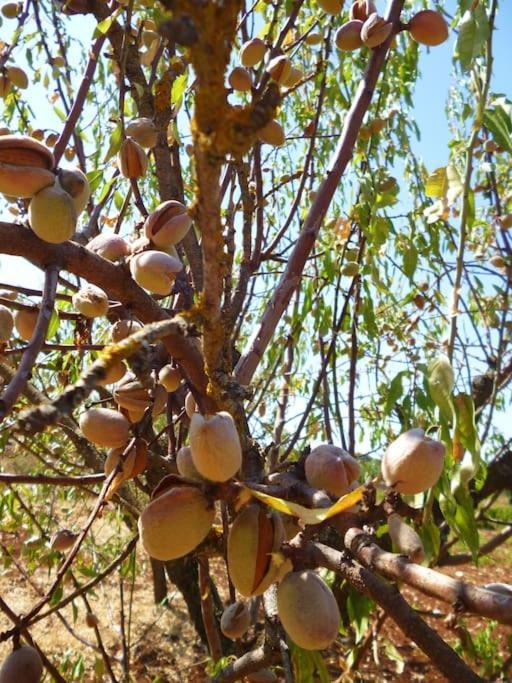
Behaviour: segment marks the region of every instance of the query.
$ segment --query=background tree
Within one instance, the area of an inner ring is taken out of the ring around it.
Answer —
[[[509,313],[512,105],[493,89],[493,47],[500,18],[498,0],[461,1],[449,10],[390,0],[386,8],[361,0],[344,8],[339,0],[276,2],[169,0],[162,3],[28,0],[2,6],[0,190],[6,198],[0,230],[0,254],[21,257],[42,270],[45,278],[14,285],[12,261],[3,257],[0,308],[2,543],[3,560],[38,596],[26,610],[1,597],[0,608],[7,620],[0,641],[14,648],[0,675],[10,682],[24,660],[36,682],[44,670],[57,682],[84,678],[86,657],[59,657],[39,645],[33,631],[54,613],[73,636],[81,637],[61,610],[71,603],[75,623],[82,614],[95,636],[96,676],[114,680],[141,680],[131,627],[137,606],[135,584],[151,565],[155,601],[167,600],[170,583],[177,587],[187,606],[190,620],[209,653],[208,675],[214,680],[320,680],[358,667],[387,619],[395,622],[449,680],[475,681],[507,674],[511,654],[490,648],[493,625],[512,623],[512,588],[497,582],[486,588],[431,568],[476,562],[512,537],[508,502],[512,480],[509,428],[504,418],[512,369]],[[416,153],[415,88],[423,63],[452,30],[457,34],[447,112],[450,137],[444,166],[428,170]],[[393,583],[405,585],[445,602],[458,644],[452,648]],[[120,656],[90,606],[95,587],[118,578]],[[487,638],[466,626],[465,612],[491,620]],[[335,642],[344,665],[319,656]],[[162,665],[159,680],[173,680],[174,672]]]

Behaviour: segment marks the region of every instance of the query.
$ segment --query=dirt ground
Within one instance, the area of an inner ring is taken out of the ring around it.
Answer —
[[[178,594],[171,593],[168,607],[154,606],[150,568],[146,558],[138,551],[144,568],[133,584],[133,604],[130,623],[126,620],[124,626],[125,637],[130,644],[130,664],[131,680],[137,683],[169,683],[182,682],[198,683],[209,680],[206,673],[207,654],[187,620],[184,604]],[[423,681],[434,683],[447,680],[441,676],[417,647],[406,639],[389,619],[381,627],[376,645],[370,645],[356,673],[347,670],[346,649],[342,641],[326,653],[331,680],[346,683],[358,681],[395,682]],[[68,663],[64,678],[70,682],[97,683],[110,680],[102,671],[102,662],[97,647],[93,630],[85,624],[86,607],[78,600],[75,613],[71,605],[63,609],[60,618],[55,614],[31,628],[32,636],[55,664]],[[119,579],[117,573],[89,596],[91,609],[98,619],[101,636],[108,652],[120,662],[123,653]],[[470,565],[443,569],[447,574],[480,584],[491,582],[512,582],[512,549],[510,545],[498,549],[477,568]],[[13,565],[0,572],[0,595],[18,613],[26,612],[37,600],[38,595]],[[460,642],[459,633],[446,622],[450,606],[426,597],[409,588],[404,588],[403,593],[412,604],[423,612],[428,623],[435,627],[450,645]],[[464,616],[464,622],[473,638],[478,637],[482,640],[479,651],[493,652],[501,663],[510,657],[509,638],[512,644],[512,629],[498,625],[484,638],[486,623],[477,617]],[[47,588],[52,578],[42,567],[32,577],[41,589]],[[123,596],[126,615],[129,611],[131,583],[125,579]],[[0,615],[0,632],[11,626],[5,616]],[[487,679],[476,658],[470,665]],[[8,650],[7,644],[0,644],[0,659],[4,658]],[[117,672],[121,681],[121,668],[118,664]],[[512,666],[506,674],[512,677]],[[66,585],[65,593],[72,588]]]

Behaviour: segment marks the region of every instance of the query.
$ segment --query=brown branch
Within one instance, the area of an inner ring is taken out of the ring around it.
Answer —
[[[388,40],[382,45],[373,50],[371,57],[350,109],[347,114],[337,147],[330,162],[326,176],[319,188],[288,261],[286,268],[265,310],[261,319],[236,367],[236,376],[240,383],[249,384],[256,369],[293,294],[300,282],[304,268],[340,180],[352,156],[354,146],[365,114],[369,107],[378,78],[384,64],[388,49],[394,34],[393,32]],[[391,0],[385,19],[391,22],[397,27],[404,0]]]
[[[74,544],[58,569],[56,576],[46,593],[20,621],[17,626],[9,631],[3,632],[0,636],[0,642],[5,641],[20,631],[20,629],[26,628],[33,619],[51,599],[67,571],[70,567],[79,551],[86,536],[104,503],[104,500],[111,483],[122,465],[123,459],[133,446],[133,439],[125,449],[117,466],[113,470],[105,481],[101,491],[93,508]]]
[[[87,398],[105,376],[106,372],[118,361],[131,357],[134,353],[142,349],[147,349],[148,345],[171,334],[186,336],[189,329],[183,320],[177,317],[147,325],[143,328],[118,343],[108,346],[100,353],[99,358],[87,368],[76,383],[66,388],[56,400],[26,409],[19,417],[18,424],[23,432],[34,434],[41,431],[50,424],[55,424],[60,417],[70,415],[77,406]]]
[[[366,534],[361,529],[352,528],[345,534],[345,545],[364,565],[370,567],[389,579],[403,582],[430,596],[455,605],[458,610],[470,612],[492,619],[505,624],[512,624],[512,599],[502,594],[465,583],[428,568],[416,564],[410,561],[406,557],[384,551]]]
[[[20,225],[0,222],[0,253],[21,256],[38,266],[43,268],[53,263],[70,272],[81,277],[105,290],[109,294],[109,298],[117,300],[131,310],[136,317],[145,323],[166,319],[168,315],[148,294],[135,283],[124,266],[114,264],[90,252],[76,243],[69,241],[56,246],[42,241],[30,230]],[[180,335],[170,334],[163,341],[169,353],[184,369],[188,378],[201,393],[205,393],[207,382],[203,367],[203,362],[201,354],[193,340],[187,339]]]
[[[490,553],[505,542],[512,537],[512,526],[509,526],[508,528],[497,534],[491,539],[480,547],[478,557],[481,557]],[[457,554],[455,555],[448,555],[445,557],[441,557],[439,561],[439,566],[453,566],[467,563],[472,561],[472,554]]]
[[[35,363],[40,350],[45,341],[54,306],[59,271],[58,267],[53,265],[47,268],[45,276],[43,295],[35,329],[29,344],[23,355],[15,374],[4,391],[0,398],[0,423],[13,407],[31,375]]]
[[[210,655],[213,661],[216,662],[222,657],[222,649],[218,626],[214,611],[214,607],[211,592],[211,584],[209,572],[209,563],[207,557],[202,556],[198,558],[198,571],[202,618],[207,638]]]
[[[103,482],[105,478],[105,474],[100,474],[86,475],[77,477],[71,476],[24,475],[5,473],[0,473],[0,484],[12,485],[13,484],[46,484],[54,486],[72,486],[83,487],[92,484]]]
[[[323,566],[343,576],[356,590],[369,596],[391,617],[407,637],[411,639],[431,660],[436,667],[446,676],[449,681],[469,683],[482,683],[483,679],[470,669],[465,663],[447,644],[440,635],[426,624],[423,620],[407,603],[398,590],[362,566],[346,558],[344,554],[322,544],[309,542],[302,548],[292,548],[288,554],[296,556],[314,566]]]
[[[130,554],[134,550],[139,538],[138,534],[133,537],[119,556],[101,572],[87,583],[78,588],[61,600],[58,604],[53,606],[46,611],[38,613],[30,622],[30,626],[37,622],[45,619],[52,614],[60,610],[78,597],[89,592],[91,590],[116,569]]]
[[[89,60],[72,106],[63,129],[56,143],[53,151],[56,165],[57,166],[63,154],[71,136],[75,131],[76,124],[84,106],[85,102],[96,68],[99,55],[106,38],[106,34],[101,34],[96,40],[89,51]]]

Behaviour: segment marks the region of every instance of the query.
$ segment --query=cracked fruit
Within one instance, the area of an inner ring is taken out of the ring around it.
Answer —
[[[137,284],[152,293],[163,295],[170,295],[175,278],[177,273],[182,270],[182,263],[176,258],[159,251],[145,251],[134,256],[130,262],[130,271]]]
[[[279,577],[280,565],[275,556],[285,539],[284,528],[279,514],[274,511],[266,509],[255,503],[250,503],[236,517],[229,532],[227,548],[227,561],[230,578],[238,591],[244,596],[249,597],[263,594]]]
[[[55,175],[53,171],[55,161],[52,153],[47,147],[31,137],[18,135],[1,135],[0,140],[0,192],[12,197],[26,198],[31,197],[36,193],[55,182]]]
[[[170,200],[160,204],[148,217],[144,224],[144,230],[145,236],[155,244],[159,248],[165,249],[178,243],[185,237],[191,227],[192,221],[184,204],[176,200]]]

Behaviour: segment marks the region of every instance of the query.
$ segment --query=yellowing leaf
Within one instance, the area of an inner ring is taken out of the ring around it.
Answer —
[[[447,172],[446,167],[441,167],[434,170],[429,176],[426,182],[425,189],[426,196],[437,198],[444,198],[447,191]]]
[[[318,524],[340,513],[345,511],[360,501],[362,497],[364,486],[361,486],[342,497],[335,503],[329,507],[312,509],[308,508],[296,503],[279,498],[254,490],[249,487],[244,487],[249,491],[251,495],[270,507],[280,512],[297,517],[306,525],[311,525]]]

